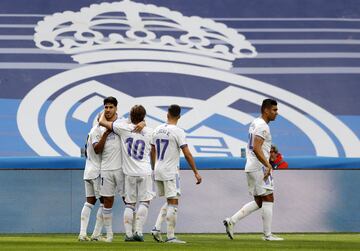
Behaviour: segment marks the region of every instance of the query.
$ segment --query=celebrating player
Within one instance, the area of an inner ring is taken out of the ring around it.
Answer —
[[[180,195],[179,176],[180,148],[194,173],[198,184],[200,184],[202,179],[198,172],[193,158],[186,142],[184,130],[178,127],[177,123],[180,117],[181,109],[179,105],[172,105],[168,108],[167,123],[159,126],[154,131],[152,139],[152,148],[151,152],[152,162],[155,163],[155,180],[157,187],[159,196],[165,196],[168,202],[164,204],[161,209],[154,228],[151,232],[155,240],[162,243],[161,230],[161,225],[166,215],[167,229],[167,238],[166,242],[179,243],[186,243],[175,237],[175,229],[177,218],[177,212],[178,200]]]
[[[101,180],[100,195],[104,198],[103,219],[104,225],[106,232],[106,242],[112,242],[113,238],[112,223],[112,208],[114,200],[114,197],[118,192],[123,198],[124,194],[124,175],[122,169],[122,160],[120,142],[120,137],[111,130],[107,137],[102,154],[101,163]],[[117,117],[117,100],[113,97],[108,97],[104,99],[104,111],[100,118],[103,117],[108,123],[117,123],[121,121],[126,121],[125,119]],[[105,127],[100,127],[102,131],[108,130]],[[102,125],[99,120],[100,125]]]
[[[121,141],[123,158],[123,168],[125,175],[125,200],[126,204],[124,213],[125,241],[144,241],[143,232],[142,230],[147,218],[150,201],[154,196],[154,192],[152,190],[152,180],[151,175],[152,171],[150,161],[150,143],[152,132],[153,130],[148,127],[144,127],[140,133],[136,133],[134,130],[137,124],[143,121],[146,114],[146,111],[144,107],[140,105],[135,105],[130,112],[130,117],[131,123],[123,122],[118,122],[112,123],[105,120],[104,116],[100,117],[100,124],[112,130],[121,137]],[[138,209],[136,214],[135,229],[133,229],[133,214],[135,210],[136,201],[139,201]]]
[[[272,170],[272,166],[269,162],[271,143],[272,140],[268,124],[270,121],[274,121],[278,113],[277,102],[272,99],[266,99],[262,101],[261,112],[261,117],[255,119],[251,124],[249,130],[249,139],[247,149],[247,159],[245,169],[250,194],[254,196],[254,200],[246,204],[230,218],[226,218],[223,222],[230,240],[234,238],[234,225],[242,219],[262,207],[263,230],[264,234],[263,239],[269,241],[279,241],[284,239],[272,234],[271,229],[273,206],[274,198],[273,193],[274,187],[273,178],[271,174]]]
[[[78,237],[79,241],[88,241],[89,239],[87,236],[87,229],[92,208],[93,208],[98,198],[100,198],[101,203],[97,213],[96,222],[93,234],[92,233],[91,239],[97,241],[101,239],[100,235],[103,224],[103,219],[102,215],[103,203],[102,199],[99,194],[100,188],[100,175],[101,153],[103,150],[106,139],[110,132],[109,130],[105,131],[100,138],[101,132],[98,124],[97,123],[91,130],[88,135],[87,139],[86,148],[86,160],[84,174],[85,191],[86,197],[86,201],[81,212],[81,216],[80,233]]]

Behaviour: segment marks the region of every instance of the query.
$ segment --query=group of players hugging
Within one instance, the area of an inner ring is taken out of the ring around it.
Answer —
[[[97,122],[89,132],[86,145],[86,161],[84,173],[84,178],[86,199],[81,214],[81,225],[78,240],[83,241],[99,241],[112,242],[113,238],[112,223],[112,209],[115,195],[119,194],[125,204],[123,219],[125,234],[124,241],[144,241],[143,228],[147,218],[150,202],[155,196],[153,189],[153,182],[156,183],[158,196],[165,196],[167,201],[161,208],[154,227],[151,232],[156,241],[163,242],[161,234],[161,224],[166,221],[167,225],[167,237],[165,241],[171,243],[186,243],[175,237],[175,229],[177,218],[177,208],[180,195],[180,180],[179,173],[180,151],[182,151],[196,178],[196,183],[200,184],[202,179],[198,172],[192,155],[187,145],[184,130],[176,125],[180,118],[181,108],[177,105],[168,106],[167,122],[153,129],[147,126],[145,121],[146,111],[142,105],[136,105],[131,108],[129,118],[122,118],[117,116],[117,100],[113,97],[108,97],[104,99],[104,110],[98,117]],[[93,233],[90,238],[86,235],[90,214],[98,198],[101,203],[97,212],[96,221]],[[106,232],[106,237],[101,236],[103,227]]]
[[[177,220],[177,210],[180,194],[180,180],[179,173],[180,153],[182,152],[194,174],[197,184],[201,183],[202,179],[198,172],[194,160],[187,144],[184,130],[177,126],[181,111],[181,106],[173,104],[168,107],[167,122],[158,126],[154,129],[147,126],[145,121],[146,111],[142,105],[136,105],[131,108],[128,118],[122,118],[117,115],[117,100],[113,97],[106,97],[103,102],[104,108],[88,135],[86,146],[86,161],[84,173],[84,178],[86,199],[81,214],[80,241],[102,241],[113,242],[112,217],[112,209],[115,195],[119,194],[122,198],[125,205],[123,216],[123,221],[125,232],[124,240],[144,242],[143,227],[147,219],[150,202],[155,196],[153,189],[154,181],[157,188],[157,195],[166,197],[166,201],[160,210],[154,227],[151,231],[153,238],[158,242],[164,242],[161,233],[162,222],[166,222],[167,227],[165,243],[187,243],[175,237],[175,228]],[[275,120],[278,110],[276,101],[272,99],[264,99],[261,106],[261,116],[255,119],[250,125],[249,130],[245,170],[249,192],[255,199],[246,204],[231,217],[224,219],[223,224],[230,239],[234,239],[234,227],[236,223],[253,212],[261,209],[263,224],[263,239],[267,241],[279,241],[283,239],[272,234],[271,229],[274,195],[273,197],[274,184],[269,156],[271,145],[271,138],[269,122]],[[98,198],[100,201],[94,230],[90,238],[86,235],[90,214]],[[106,237],[101,236],[103,227],[106,232]]]

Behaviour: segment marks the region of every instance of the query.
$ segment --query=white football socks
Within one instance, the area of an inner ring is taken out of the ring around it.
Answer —
[[[85,202],[81,212],[81,218],[80,231],[80,235],[85,236],[87,235],[87,229],[92,208],[95,206],[87,202]]]
[[[266,236],[270,236],[271,234],[272,215],[273,213],[273,203],[271,202],[264,202],[263,200],[262,207],[262,213],[263,227],[264,235]]]
[[[167,238],[170,239],[174,238],[175,236],[175,229],[177,218],[177,206],[175,205],[168,205],[167,210],[166,220],[167,222]]]
[[[135,206],[128,204],[124,206],[126,207],[125,208],[123,218],[124,226],[125,230],[125,234],[129,237],[132,237],[133,235],[133,226],[134,216]]]
[[[101,233],[103,225],[103,209],[104,205],[101,203],[98,209],[96,217],[96,221],[94,229],[92,236],[95,237],[97,237],[101,235]]]
[[[161,230],[162,223],[166,220],[167,210],[167,205],[168,207],[167,201],[161,208],[156,221],[155,226],[156,230]]]
[[[140,202],[140,204],[137,210],[136,216],[135,229],[135,230],[138,235],[142,235],[143,233],[143,227],[145,223],[147,218],[148,212],[149,203],[145,202]]]
[[[243,206],[240,210],[233,215],[230,219],[233,224],[235,224],[239,221],[253,212],[259,209],[259,207],[255,201],[251,201]]]
[[[112,226],[112,208],[105,208],[104,206],[103,211],[103,223],[106,230],[107,234],[108,237],[113,235]]]

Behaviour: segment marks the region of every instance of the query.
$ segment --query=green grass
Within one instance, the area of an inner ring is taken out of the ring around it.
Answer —
[[[179,234],[178,238],[188,242],[185,244],[155,243],[150,235],[145,235],[145,243],[124,243],[122,235],[115,235],[113,243],[95,242],[78,242],[75,234],[8,234],[4,235],[0,235],[0,251],[11,250],[28,250],[47,251],[58,250],[96,250],[109,251],[114,250],[118,251],[125,250],[154,250],[158,251],[162,250],[166,251],[177,250],[202,250],[206,251],[217,250],[295,250],[360,250],[360,234],[280,234],[286,241],[278,242],[266,242],[261,239],[261,234],[237,234],[234,240],[229,240],[225,234]]]

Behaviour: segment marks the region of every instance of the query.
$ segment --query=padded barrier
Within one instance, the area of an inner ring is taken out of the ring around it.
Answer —
[[[0,169],[61,169],[80,170],[84,168],[85,162],[85,158],[75,157],[0,157]],[[284,159],[289,163],[289,169],[360,169],[360,158],[345,158],[323,157],[289,157]],[[230,157],[208,158],[198,157],[195,159],[198,169],[202,170],[221,169],[244,169],[246,159]],[[189,168],[184,158],[181,158],[180,164],[181,168],[185,170]]]

